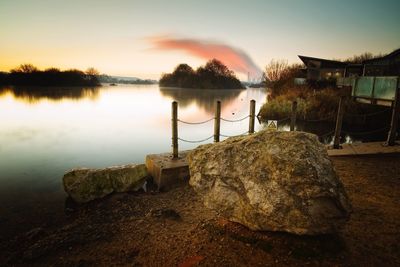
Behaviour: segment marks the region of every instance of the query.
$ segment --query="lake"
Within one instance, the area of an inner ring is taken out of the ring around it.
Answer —
[[[110,86],[106,85],[98,88],[46,88],[40,87],[18,88],[0,88],[0,238],[8,238],[14,232],[19,232],[38,226],[49,225],[65,217],[64,211],[66,196],[62,187],[62,177],[65,172],[73,168],[82,167],[97,168],[132,163],[144,163],[145,155],[171,151],[171,104],[174,100],[178,101],[178,118],[183,121],[194,122],[205,121],[214,117],[214,105],[218,99],[222,102],[221,117],[228,120],[238,120],[249,115],[249,103],[252,99],[256,100],[256,115],[266,99],[267,93],[265,89],[227,90],[208,90],[160,88],[156,85],[126,85]],[[178,126],[178,134],[180,138],[191,141],[206,139],[213,135],[213,120],[204,124],[188,125],[180,122]],[[248,130],[248,119],[238,122],[221,121],[221,135],[228,136],[242,134]],[[296,128],[322,135],[334,129],[334,123],[306,123],[298,121]],[[344,135],[344,142],[384,140],[387,132],[379,132],[365,137]],[[184,150],[194,148],[201,143],[186,143],[179,140],[179,149]],[[277,124],[280,130],[289,130],[289,120]],[[330,133],[320,140],[326,143],[333,142]],[[256,120],[255,131],[265,127]],[[382,124],[387,124],[387,120],[382,120]],[[212,139],[202,143],[212,143]]]
[[[62,215],[66,196],[62,187],[62,176],[68,170],[78,167],[98,168],[131,163],[143,163],[147,154],[171,151],[171,101],[178,101],[178,118],[184,121],[195,122],[203,121],[213,117],[215,101],[220,100],[222,104],[221,116],[229,120],[236,120],[249,115],[249,103],[251,99],[256,100],[256,114],[266,99],[266,89],[228,90],[161,89],[156,85],[126,85],[110,86],[106,85],[98,88],[0,88],[0,216],[1,236],[11,226],[13,230],[23,229],[28,220],[31,225],[40,225],[46,222],[56,220]],[[190,140],[200,140],[213,135],[213,121],[200,125],[188,125],[179,123],[179,138]],[[234,123],[221,121],[221,134],[228,136],[244,133],[248,128],[248,119]],[[179,150],[194,148],[200,145],[179,141]],[[256,121],[256,130],[264,127]],[[213,142],[211,139],[203,143]]]

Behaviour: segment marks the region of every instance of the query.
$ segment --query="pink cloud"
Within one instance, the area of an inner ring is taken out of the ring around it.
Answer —
[[[154,46],[154,48],[161,50],[181,50],[193,56],[207,60],[215,58],[219,60],[236,72],[247,74],[248,73],[254,77],[258,77],[262,74],[261,70],[246,53],[242,50],[222,43],[206,41],[202,40],[185,38],[182,39],[166,36],[160,37],[152,37],[148,39]]]

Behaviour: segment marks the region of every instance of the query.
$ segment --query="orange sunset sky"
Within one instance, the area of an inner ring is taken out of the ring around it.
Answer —
[[[49,67],[86,69],[93,66],[102,73],[113,75],[158,79],[163,72],[170,72],[178,63],[187,63],[195,67],[205,63],[208,58],[217,57],[235,71],[240,78],[246,79],[248,71],[254,76],[258,76],[271,59],[286,59],[290,62],[299,62],[298,54],[327,58],[343,59],[363,52],[388,53],[400,47],[400,34],[398,34],[400,1],[344,0],[331,1],[303,0],[261,1],[115,1],[1,0],[0,5],[0,71],[7,71],[23,63],[30,63],[42,69]]]

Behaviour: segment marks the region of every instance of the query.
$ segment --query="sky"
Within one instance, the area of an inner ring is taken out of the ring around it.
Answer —
[[[92,66],[104,74],[158,79],[162,73],[171,72],[179,63],[186,63],[195,68],[203,64],[212,57],[216,57],[235,71],[239,78],[246,79],[249,72],[256,77],[272,59],[284,59],[291,63],[301,62],[296,55],[303,55],[333,59],[344,59],[363,52],[380,53],[388,53],[400,47],[400,0],[276,0],[244,1],[234,0],[144,0],[114,1],[54,0],[0,0],[0,71],[8,71],[23,63],[30,63],[41,69],[56,67],[63,69],[76,68],[84,70]]]

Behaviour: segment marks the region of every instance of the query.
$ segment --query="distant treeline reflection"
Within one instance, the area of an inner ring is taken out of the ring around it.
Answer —
[[[50,68],[43,71],[30,64],[24,64],[8,72],[0,72],[0,85],[9,85],[42,86],[96,86],[100,85],[98,78],[99,74],[97,70],[93,68],[89,68],[84,72],[80,70],[74,69],[63,71],[56,68]]]
[[[16,98],[27,102],[32,103],[39,101],[43,99],[48,99],[56,101],[64,99],[72,99],[76,100],[84,98],[95,99],[99,96],[99,89],[96,87],[81,87],[77,86],[71,87],[53,87],[17,86],[9,86],[7,87],[0,88],[0,96],[3,94],[10,93]]]
[[[167,96],[177,101],[178,101],[179,105],[181,108],[189,106],[194,103],[195,104],[207,112],[214,112],[215,100],[216,99],[220,100],[223,104],[223,106],[227,106],[237,98],[243,91],[239,89],[237,90],[224,90],[202,89],[194,89],[188,90],[177,88],[160,88],[160,92],[163,96]]]
[[[146,79],[145,80],[137,78],[129,78],[131,79],[114,77],[104,74],[102,74],[97,76],[100,82],[102,83],[129,84],[149,85],[158,83],[156,80]]]

